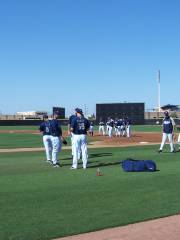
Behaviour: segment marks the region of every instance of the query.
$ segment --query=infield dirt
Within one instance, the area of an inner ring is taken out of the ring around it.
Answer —
[[[91,140],[87,148],[94,148],[113,147],[118,147],[144,145],[159,144],[161,141],[161,135],[160,133],[148,132],[135,132],[130,138],[124,137],[114,137],[110,138],[107,136],[100,136],[96,134],[92,137],[90,137],[92,141]],[[38,151],[42,151],[45,149],[42,147],[40,148],[26,148],[6,149],[0,149],[0,152],[19,152]],[[40,134],[36,131],[26,130],[17,130],[13,131],[1,130],[0,133],[4,133],[13,134],[18,133],[27,134]],[[63,149],[70,149],[70,146],[63,146]],[[67,136],[68,135],[64,136],[67,137]]]

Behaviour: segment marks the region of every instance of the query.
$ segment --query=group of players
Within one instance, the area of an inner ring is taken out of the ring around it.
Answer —
[[[76,107],[74,114],[70,116],[68,124],[68,134],[71,138],[72,154],[72,159],[73,157],[71,169],[77,169],[78,165],[78,160],[82,157],[83,169],[87,168],[88,155],[87,148],[87,133],[93,136],[94,129],[93,122],[91,122],[86,118],[84,116],[82,109]],[[58,160],[58,155],[61,150],[62,144],[68,144],[63,136],[61,127],[57,119],[58,115],[55,113],[52,118],[48,118],[48,116],[44,114],[44,120],[41,124],[39,128],[40,132],[42,132],[43,136],[43,141],[45,149],[46,157],[46,161],[50,163],[55,167],[61,166]],[[107,135],[111,138],[114,132],[115,136],[124,136],[131,137],[131,121],[129,118],[119,119],[114,120],[109,117],[106,126],[106,130],[105,125],[103,121],[100,121],[99,126],[99,134]]]
[[[71,169],[77,169],[78,164],[78,160],[82,157],[83,167],[83,169],[86,169],[87,165],[88,156],[87,149],[87,133],[90,127],[90,122],[84,117],[82,109],[76,108],[74,114],[69,118],[68,129],[68,135],[71,136],[72,154],[73,158],[72,165]],[[45,149],[46,157],[46,161],[50,163],[55,167],[60,167],[60,163],[59,163],[57,158],[58,154],[61,150],[62,143],[67,144],[66,140],[65,139],[62,134],[62,130],[57,119],[58,115],[54,114],[53,118],[51,119],[46,115],[44,116],[44,120],[42,124],[41,124],[39,128],[40,132],[42,132],[43,136],[43,141]]]
[[[131,130],[132,120],[130,118],[126,117],[127,118],[122,118],[113,120],[112,118],[108,118],[107,122],[106,123],[102,121],[102,119],[100,120],[99,125],[99,135],[108,135],[111,139],[113,135],[117,137],[122,137],[120,136],[127,137],[131,137]]]
[[[43,118],[44,121],[41,124],[39,128],[40,131],[43,135],[43,141],[45,149],[46,157],[46,161],[52,164],[54,168],[55,167],[59,167],[60,166],[58,160],[58,153],[61,151],[62,143],[67,144],[66,140],[65,139],[62,135],[62,130],[57,119],[58,115],[56,114],[54,114],[52,118],[49,118],[48,115],[44,115]]]
[[[76,107],[74,114],[70,116],[68,126],[68,134],[71,138],[72,154],[73,159],[71,169],[78,169],[78,160],[82,157],[83,169],[87,168],[88,157],[87,146],[87,133],[89,132],[92,137],[93,135],[93,123],[84,117],[82,109]],[[49,118],[45,114],[44,119],[39,128],[43,135],[43,141],[45,149],[46,157],[46,161],[50,163],[55,167],[59,167],[60,165],[58,161],[58,153],[61,151],[62,143],[66,145],[67,143],[63,136],[61,127],[57,119],[58,115],[54,114],[53,118]],[[132,121],[127,116],[126,118],[113,120],[114,119],[109,118],[106,124],[101,120],[99,123],[99,135],[107,135],[112,139],[113,134],[118,137],[122,136],[131,137],[131,125]],[[162,152],[165,143],[167,138],[169,139],[170,147],[170,152],[174,153],[175,151],[173,140],[173,137],[175,124],[174,120],[170,117],[167,111],[164,114],[165,116],[163,120],[162,128],[163,128],[162,142],[159,149],[159,152]],[[178,144],[180,144],[180,133],[178,139]]]

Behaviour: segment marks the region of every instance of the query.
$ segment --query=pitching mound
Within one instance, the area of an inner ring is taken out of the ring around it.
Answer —
[[[134,133],[130,138],[124,137],[114,137],[110,138],[107,136],[101,136],[95,135],[93,138],[93,140],[95,141],[91,142],[91,145],[102,147],[109,146],[113,146],[117,147],[124,146],[129,146],[147,144],[158,144],[162,141],[161,140],[162,137],[160,133],[148,132],[149,133],[141,132],[136,132],[138,133]]]

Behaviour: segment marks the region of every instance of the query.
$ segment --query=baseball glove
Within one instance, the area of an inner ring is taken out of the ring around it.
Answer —
[[[62,142],[64,145],[67,145],[67,142],[64,138]]]

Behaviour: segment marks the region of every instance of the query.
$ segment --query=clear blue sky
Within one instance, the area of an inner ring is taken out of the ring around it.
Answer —
[[[46,0],[0,0],[0,109],[1,113],[14,113],[18,111],[43,110],[51,111],[52,106],[66,107],[67,116],[73,108],[87,106],[89,114],[95,112],[95,103],[122,102],[145,102],[145,109],[157,107],[157,70],[161,70],[161,104],[180,104],[179,94],[180,90],[180,13],[180,0],[174,0]]]

